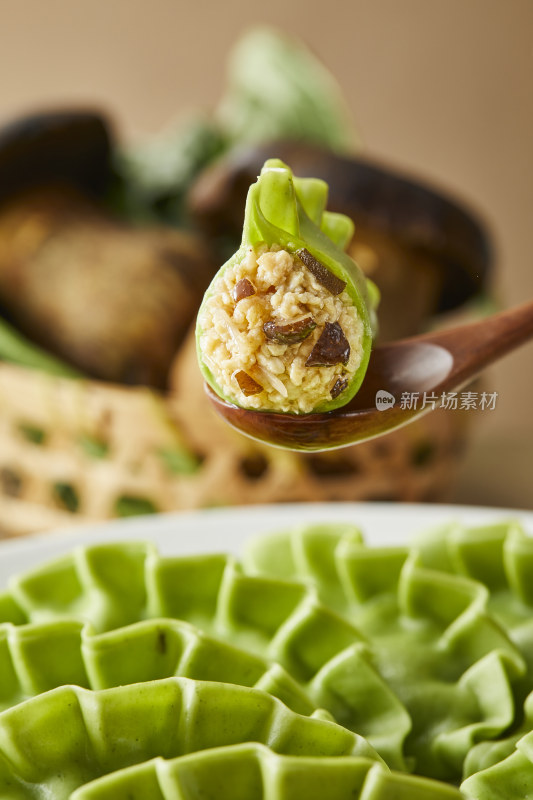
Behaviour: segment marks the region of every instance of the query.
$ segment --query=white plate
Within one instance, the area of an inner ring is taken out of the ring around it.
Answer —
[[[324,504],[290,504],[218,509],[141,517],[81,527],[29,537],[20,540],[0,542],[0,588],[4,587],[10,575],[22,571],[66,552],[76,546],[100,542],[135,540],[151,540],[162,554],[186,554],[218,551],[238,553],[243,542],[251,535],[304,522],[349,521],[361,527],[367,540],[373,544],[403,543],[415,532],[454,520],[470,525],[513,518],[521,521],[533,536],[533,512],[516,510],[446,505],[428,505],[377,503],[328,503]]]

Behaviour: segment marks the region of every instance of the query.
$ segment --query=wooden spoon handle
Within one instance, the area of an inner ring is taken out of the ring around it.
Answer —
[[[423,337],[425,341],[440,345],[450,352],[454,360],[452,371],[454,381],[460,382],[463,375],[465,379],[474,376],[506,354],[533,338],[533,300],[524,304],[502,312],[480,321],[455,328],[438,332]]]

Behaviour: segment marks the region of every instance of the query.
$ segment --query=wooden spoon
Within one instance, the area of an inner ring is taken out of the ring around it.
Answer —
[[[437,406],[445,393],[455,392],[467,384],[486,367],[533,337],[533,301],[477,322],[381,345],[373,350],[366,375],[360,390],[349,404],[330,413],[295,415],[247,410],[225,402],[206,386],[208,396],[215,409],[231,426],[251,437],[289,450],[318,451],[332,449],[362,442],[387,433],[408,423]],[[408,402],[415,397],[417,402]]]

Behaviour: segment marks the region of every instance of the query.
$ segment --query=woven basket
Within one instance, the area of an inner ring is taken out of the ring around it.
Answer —
[[[146,389],[125,388],[89,381],[61,379],[6,364],[0,364],[0,529],[2,536],[15,536],[52,528],[134,514],[238,504],[297,501],[352,500],[445,500],[452,484],[454,472],[463,449],[473,412],[436,410],[412,424],[384,438],[325,454],[296,454],[257,444],[234,432],[216,417],[205,399],[191,336],[182,351],[175,367],[176,394],[168,398]]]

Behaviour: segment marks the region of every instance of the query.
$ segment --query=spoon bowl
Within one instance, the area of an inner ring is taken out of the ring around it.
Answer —
[[[380,345],[373,350],[363,384],[356,395],[347,405],[328,413],[296,415],[249,410],[227,403],[206,386],[207,395],[216,411],[233,427],[250,437],[284,449],[313,452],[343,447],[375,438],[405,425],[435,408],[448,396],[465,386],[486,367],[533,337],[533,301],[474,323]]]

